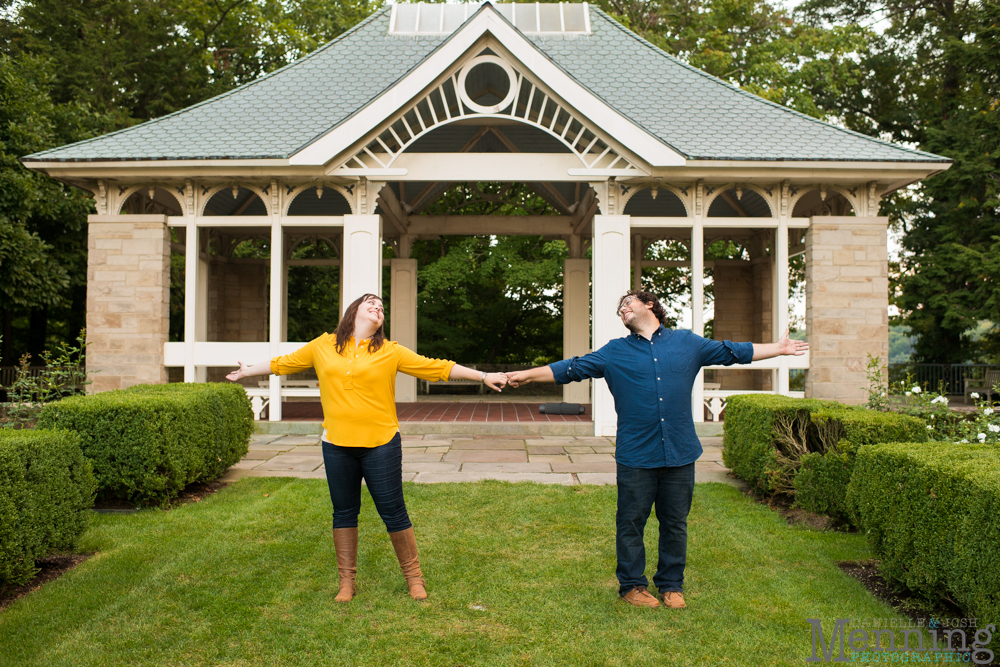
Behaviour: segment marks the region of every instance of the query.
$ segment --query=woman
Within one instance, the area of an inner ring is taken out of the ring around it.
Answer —
[[[386,526],[412,598],[422,600],[427,598],[413,530],[404,502],[401,477],[402,450],[395,404],[395,380],[397,371],[430,381],[457,379],[480,381],[498,392],[507,383],[504,373],[487,374],[446,361],[423,357],[393,341],[385,340],[382,298],[367,293],[350,304],[334,334],[323,334],[293,353],[248,367],[240,362],[240,369],[226,376],[233,381],[249,376],[290,374],[314,367],[317,373],[324,416],[322,446],[326,474],[333,507],[333,532],[339,576],[338,602],[349,602],[356,593],[355,581],[358,539],[357,521],[361,500],[361,483],[363,478]]]

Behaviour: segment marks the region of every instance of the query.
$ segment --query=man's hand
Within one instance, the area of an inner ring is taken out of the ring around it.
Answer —
[[[226,375],[226,379],[234,382],[246,376],[249,368],[243,361],[237,361],[241,368]]]
[[[516,388],[521,385],[530,383],[531,381],[530,377],[528,377],[528,371],[515,371],[507,374],[507,383],[512,387]]]
[[[777,343],[779,355],[803,356],[808,349],[808,343],[804,341],[792,340],[789,337],[789,331],[787,328]]]

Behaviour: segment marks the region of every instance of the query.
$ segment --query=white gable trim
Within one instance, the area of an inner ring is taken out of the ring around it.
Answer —
[[[409,104],[466,53],[487,31],[535,76],[573,107],[580,111],[601,130],[651,166],[682,166],[686,164],[685,158],[608,105],[568,76],[511,27],[496,11],[492,5],[486,5],[469,23],[411,73],[358,113],[288,159],[290,165],[324,165],[348,149],[386,120]]]

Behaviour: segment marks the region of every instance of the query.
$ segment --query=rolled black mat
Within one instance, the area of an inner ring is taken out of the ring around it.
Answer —
[[[568,403],[545,403],[539,405],[539,412],[543,414],[576,415],[583,414],[585,410],[584,406],[580,404]]]

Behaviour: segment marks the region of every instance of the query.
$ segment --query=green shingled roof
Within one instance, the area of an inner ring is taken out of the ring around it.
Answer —
[[[182,111],[111,134],[27,156],[30,161],[72,161],[289,158],[362,109],[404,77],[450,36],[392,37],[388,35],[390,8],[385,8],[305,58],[256,81]],[[689,159],[742,160],[829,160],[915,162],[948,162],[946,158],[887,143],[816,120],[740,90],[670,56],[628,30],[596,8],[591,8],[592,35],[571,37],[531,35],[524,36],[570,76],[642,128]]]

